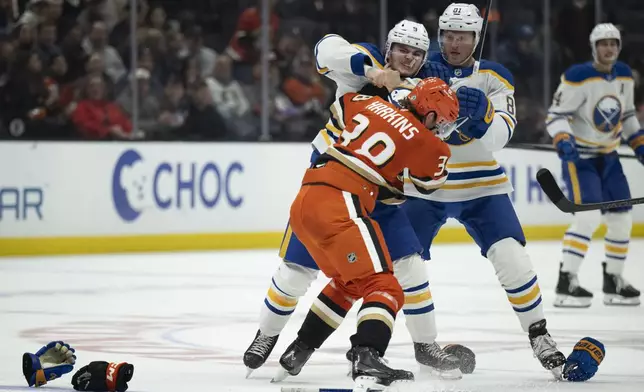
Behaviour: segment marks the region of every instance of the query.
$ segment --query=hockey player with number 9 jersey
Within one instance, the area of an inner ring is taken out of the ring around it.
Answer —
[[[617,60],[621,45],[621,34],[614,25],[607,23],[595,26],[589,38],[594,61],[571,66],[563,75],[549,111],[546,125],[562,162],[562,171],[571,199],[578,203],[594,203],[631,198],[629,187],[616,151],[622,138],[628,142],[641,162],[644,163],[644,133],[635,117],[634,94],[634,82],[631,70],[627,65]],[[590,307],[593,294],[579,285],[577,275],[590,243],[593,234],[603,220],[608,229],[604,239],[606,260],[603,264],[603,282],[604,301],[605,305],[639,305],[640,292],[634,288],[622,277],[632,226],[631,207],[610,210],[582,212],[574,215],[573,221],[564,236],[562,260],[556,294],[555,307]]]
[[[382,360],[392,334],[396,316],[404,302],[403,290],[394,275],[392,261],[379,223],[369,216],[374,210],[377,200],[400,196],[426,197],[443,184],[447,175],[445,167],[450,155],[448,146],[430,131],[452,126],[458,115],[458,100],[448,85],[438,78],[429,78],[421,81],[409,94],[403,105],[407,110],[402,110],[379,97],[348,93],[339,98],[335,118],[342,131],[339,140],[328,149],[304,175],[301,188],[290,209],[290,223],[293,231],[305,246],[321,270],[331,279],[323,293],[328,293],[325,308],[344,317],[357,299],[365,299],[358,313],[357,332],[351,337],[352,349],[350,353],[353,380],[364,377],[375,378],[379,384],[386,385],[398,380],[414,380],[411,372],[391,369]],[[281,380],[286,374],[297,375],[315,349],[319,348],[334,330],[318,309],[311,309],[298,333],[298,337],[279,359],[284,373],[276,379]]]

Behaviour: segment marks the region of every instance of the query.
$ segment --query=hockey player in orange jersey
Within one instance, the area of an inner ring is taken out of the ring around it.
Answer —
[[[343,130],[338,141],[319,157],[315,165],[306,171],[301,188],[290,210],[290,224],[321,270],[332,279],[324,291],[329,293],[327,306],[343,317],[357,299],[364,298],[358,316],[357,333],[351,337],[352,376],[357,388],[368,379],[384,386],[396,381],[414,380],[412,372],[391,369],[381,359],[389,343],[396,315],[404,303],[403,290],[393,274],[392,262],[379,225],[369,217],[377,200],[387,200],[394,203],[404,202],[405,196],[422,197],[439,188],[447,177],[445,166],[450,156],[449,147],[434,134],[444,134],[451,129],[458,116],[458,102],[454,94],[444,82],[436,78],[429,78],[420,82],[402,103],[404,110],[378,97],[349,93],[341,96],[335,104],[334,117]],[[307,317],[295,340],[280,359],[281,371],[276,380],[298,374],[310,356],[334,330],[318,317]]]

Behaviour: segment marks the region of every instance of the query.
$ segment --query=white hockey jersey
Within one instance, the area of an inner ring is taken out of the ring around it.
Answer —
[[[575,136],[576,144],[582,158],[588,158],[602,154],[606,154],[616,150],[620,144],[620,138],[628,139],[641,128],[635,116],[634,95],[634,82],[630,68],[622,62],[617,62],[609,74],[603,73],[594,68],[591,62],[571,66],[561,77],[561,82],[555,93],[546,122],[547,130],[557,143],[559,134],[567,133]]]
[[[429,195],[429,199],[441,202],[455,202],[471,200],[487,196],[512,193],[513,189],[512,184],[503,169],[495,159],[493,153],[504,148],[512,136],[516,125],[516,107],[514,99],[514,90],[513,77],[507,69],[498,63],[484,60],[480,61],[478,73],[474,74],[474,67],[455,67],[448,64],[439,52],[430,56],[431,61],[441,62],[449,68],[453,77],[451,87],[455,90],[463,86],[480,89],[484,92],[494,106],[496,112],[493,121],[485,135],[480,139],[471,139],[458,132],[453,132],[446,141],[450,146],[452,156],[447,165],[448,177],[446,183],[437,191]]]

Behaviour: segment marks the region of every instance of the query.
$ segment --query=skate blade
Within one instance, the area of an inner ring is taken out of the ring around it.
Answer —
[[[383,390],[383,388],[376,388],[378,379],[376,377],[360,376],[354,379],[354,383],[353,390],[355,392],[368,392],[372,391]]]
[[[251,375],[255,369],[252,369],[248,367],[246,369],[246,374],[245,378],[248,379]]]
[[[619,295],[613,294],[605,294],[603,301],[605,305],[612,306],[640,306],[640,298],[638,297],[626,298]]]
[[[550,369],[550,371],[553,375],[556,381],[560,381],[563,380],[562,373],[563,375],[563,367],[561,366],[556,368]]]
[[[287,370],[280,366],[275,375],[271,381],[271,383],[275,383],[283,381],[290,375]]]
[[[463,378],[463,375],[460,369],[446,370],[440,370],[430,366],[418,363],[420,368],[421,373],[432,376],[432,377],[436,377],[442,380],[459,380]]]
[[[592,298],[584,298],[574,297],[566,295],[558,294],[553,305],[560,308],[587,308],[591,306],[592,302]]]

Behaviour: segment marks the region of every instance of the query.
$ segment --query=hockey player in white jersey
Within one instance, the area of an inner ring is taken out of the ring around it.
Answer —
[[[535,355],[545,368],[559,375],[566,358],[557,348],[555,342],[547,331],[538,279],[525,248],[525,237],[508,194],[513,191],[510,181],[494,157],[494,152],[501,150],[509,142],[516,124],[513,79],[510,72],[500,64],[484,60],[476,62],[473,55],[480,39],[483,20],[476,5],[455,3],[449,6],[440,17],[438,35],[441,52],[431,56],[429,60],[440,61],[448,67],[452,77],[452,88],[456,90],[463,124],[446,141],[450,146],[452,156],[447,166],[448,176],[446,184],[430,196],[431,200],[410,199],[401,206],[406,212],[424,249],[423,256],[429,258],[429,250],[434,237],[448,218],[454,218],[461,222],[481,249],[481,254],[492,263],[499,281],[523,329],[527,334]]]
[[[589,38],[594,61],[571,66],[563,75],[549,111],[546,125],[562,162],[562,171],[571,199],[578,203],[591,203],[631,198],[629,187],[616,151],[621,139],[627,140],[640,160],[644,164],[644,133],[635,117],[634,94],[634,82],[631,70],[627,65],[617,60],[621,47],[620,31],[613,24],[605,23],[596,25]],[[603,219],[608,229],[604,238],[606,262],[602,262],[604,303],[608,305],[640,305],[640,292],[629,284],[622,276],[632,229],[631,207],[576,213],[570,226],[564,235],[562,259],[556,293],[555,307],[590,307],[593,294],[580,286],[577,275],[594,233]]]
[[[322,38],[315,47],[316,66],[319,72],[336,82],[338,97],[348,92],[358,92],[371,95],[387,95],[398,87],[403,79],[411,77],[425,78],[435,76],[447,79],[447,69],[439,64],[426,63],[429,46],[429,37],[423,24],[405,20],[398,23],[389,33],[383,54],[375,45],[366,43],[351,44],[338,35],[330,34]],[[379,203],[371,216],[381,226],[394,266],[395,274],[405,293],[404,313],[406,317],[406,324],[412,338],[417,361],[445,378],[461,378],[459,357],[444,352],[436,342],[436,329],[433,303],[424,262],[419,254],[422,248],[412,229],[405,213],[397,206]],[[260,313],[260,326],[254,339],[244,355],[244,362],[250,370],[258,368],[264,363],[274,347],[280,333],[295,309],[299,298],[305,294],[312,281],[316,279],[318,272],[315,262],[296,236],[287,228],[279,254],[284,261],[274,274]],[[332,104],[330,120],[313,142],[314,152],[312,163],[340,133],[337,113],[343,109]],[[336,312],[325,305],[327,295],[331,295],[326,289],[317,299],[308,317],[328,321],[327,336],[339,325],[345,314]]]

